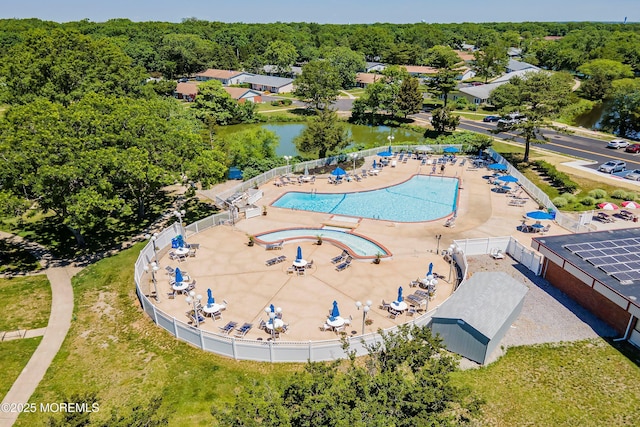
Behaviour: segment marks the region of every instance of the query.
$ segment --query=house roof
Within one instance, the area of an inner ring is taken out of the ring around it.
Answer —
[[[176,87],[175,92],[183,95],[190,95],[197,94],[198,92],[198,86],[194,83],[185,82],[183,83],[178,83]]]
[[[277,69],[278,68],[274,65],[270,65],[268,64],[263,66],[263,71],[268,74],[275,73],[276,73]],[[301,74],[302,72],[302,67],[296,66],[292,66],[291,69],[291,73],[296,76]]]
[[[261,93],[251,89],[238,87],[224,87],[224,89],[230,96],[236,100],[238,100],[244,97],[245,95],[250,94],[254,96],[261,96]]]
[[[404,67],[407,71],[408,73],[413,74],[418,74],[429,75],[436,74],[438,73],[438,69],[434,67],[426,66],[403,65],[400,67]]]
[[[489,339],[494,337],[524,298],[528,290],[527,286],[515,279],[505,272],[477,272],[470,278],[440,306],[434,315],[432,320],[443,319],[451,319],[463,321]]]
[[[525,76],[528,73],[532,73],[544,71],[536,67],[532,68],[528,68],[520,70],[507,73],[491,81],[491,83],[503,83],[507,82],[516,76],[521,77]]]
[[[539,68],[531,64],[525,62],[519,61],[513,59],[509,59],[509,61],[507,65],[507,69],[514,71],[516,71],[528,69],[537,69]]]
[[[581,258],[577,252],[571,252],[578,246],[586,250],[596,241],[596,246],[606,246],[606,242],[621,242],[633,238],[640,246],[640,228],[627,228],[584,233],[579,233],[563,235],[538,237],[533,239],[532,247],[536,248],[534,242],[540,245],[594,279],[615,291],[626,299],[637,305],[640,300],[640,279],[624,284],[611,275],[607,274],[603,269],[596,267],[597,261],[604,261],[606,255],[601,255],[591,261]],[[632,261],[633,265],[638,266],[638,261]],[[558,265],[558,260],[551,260]],[[619,265],[622,261],[613,263]],[[560,260],[561,265],[565,264]]]
[[[293,82],[293,79],[273,76],[258,75],[252,74],[245,78],[244,81],[246,83],[262,85],[267,86],[280,88],[290,84]]]
[[[357,73],[356,76],[356,82],[366,84],[370,84],[382,78],[383,76],[379,74],[371,73]]]
[[[385,68],[386,66],[385,64],[378,62],[366,62],[366,66],[365,69],[368,70],[373,68],[380,67]]]
[[[462,61],[471,61],[475,60],[474,54],[467,51],[459,50],[455,50],[455,52]]]
[[[196,74],[196,77],[205,77],[219,79],[229,79],[244,73],[242,71],[230,70],[208,69],[203,72]]]
[[[563,36],[544,36],[543,39],[546,40],[551,41],[555,41],[563,38]]]
[[[459,92],[472,96],[479,99],[489,99],[490,95],[493,90],[501,85],[506,83],[507,81],[495,83],[490,83],[482,85],[475,86],[471,85],[457,88]]]
[[[522,54],[522,49],[513,47],[509,47],[507,53],[510,56],[518,56]]]

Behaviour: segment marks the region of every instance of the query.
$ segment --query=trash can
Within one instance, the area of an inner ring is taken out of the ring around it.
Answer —
[[[638,222],[638,217],[636,216],[633,217],[633,222]]]

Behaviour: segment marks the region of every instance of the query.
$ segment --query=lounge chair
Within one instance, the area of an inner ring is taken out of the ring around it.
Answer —
[[[309,269],[313,267],[314,262],[315,261],[311,260],[304,266],[305,269]]]
[[[493,248],[490,253],[491,257],[495,259],[504,259],[504,256],[503,251],[497,248]]]
[[[175,299],[176,293],[175,289],[174,291],[167,293],[168,300],[169,299]]]
[[[343,251],[340,255],[335,257],[331,259],[331,261],[333,264],[337,264],[343,261],[343,260],[347,255],[348,257],[348,252],[345,250],[343,250]]]
[[[267,250],[282,250],[283,248],[283,241],[282,241],[275,243],[267,244],[265,248]]]
[[[350,266],[351,260],[352,259],[349,255],[346,260],[342,263],[337,266],[336,269],[338,271],[342,271]]]
[[[599,212],[596,217],[599,221],[607,223],[610,223],[615,221],[611,216],[603,212]]]
[[[173,269],[171,266],[166,266],[165,269],[167,272],[167,274],[171,275],[175,273],[174,267]]]
[[[223,334],[228,334],[237,326],[237,322],[230,321],[224,326],[219,328]]]
[[[234,336],[237,338],[241,338],[245,336],[252,328],[253,325],[250,323],[244,323],[241,327],[237,328],[237,332]]]
[[[278,258],[276,257],[274,258],[272,258],[264,262],[266,266],[271,266],[276,264]]]

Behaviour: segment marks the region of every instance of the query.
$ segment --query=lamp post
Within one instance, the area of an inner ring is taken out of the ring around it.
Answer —
[[[189,294],[186,299],[186,302],[193,305],[194,314],[194,318],[196,323],[196,327],[199,327],[199,315],[197,310],[197,306],[198,304],[202,299],[202,295],[198,294],[196,295],[195,291],[190,291]]]
[[[292,158],[292,156],[286,155],[284,156],[283,156],[287,164],[286,172],[288,175],[289,171],[289,163]]]
[[[356,160],[359,156],[358,153],[352,152],[354,153],[350,153],[349,156],[353,161],[353,171],[355,175],[356,164]]]
[[[391,134],[389,134],[389,136],[387,138],[390,145],[391,145],[392,141],[394,140],[394,136]]]
[[[437,245],[436,254],[440,253],[439,252],[439,248],[440,240],[442,237],[442,235],[440,234],[436,235],[435,237],[437,241]]]
[[[181,232],[184,241],[186,244],[186,233],[183,224],[183,217],[186,213],[185,209],[180,211],[176,210],[172,213],[179,219],[180,224]]]
[[[158,264],[158,260],[157,249],[156,241],[158,237],[158,233],[156,231],[151,237],[151,239],[153,247],[154,253],[155,263]]]
[[[456,244],[451,244],[449,247],[449,254],[450,258],[449,263],[450,265],[448,282],[450,283],[451,281],[453,266],[455,262],[453,255],[458,252],[458,248]]]
[[[159,296],[157,288],[157,284],[156,273],[159,269],[159,265],[155,262],[153,262],[149,265],[145,265],[144,267],[144,271],[147,272],[151,271],[152,277],[152,281],[154,288],[155,297],[156,301],[159,301]]]
[[[355,305],[359,311],[362,306],[363,315],[362,322],[362,335],[364,335],[365,331],[365,323],[367,314],[370,310],[372,305],[372,301],[371,300],[367,300],[364,304],[360,301],[356,301]]]

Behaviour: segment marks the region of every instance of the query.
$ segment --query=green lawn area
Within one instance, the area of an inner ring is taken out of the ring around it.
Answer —
[[[50,313],[51,305],[51,289],[47,278],[45,274],[33,276],[17,277],[9,279],[0,279],[0,313],[4,313],[0,318],[0,331],[14,331],[20,329],[34,329],[44,327],[47,325]]]
[[[0,274],[37,271],[41,267],[37,259],[27,251],[22,248],[10,243],[6,240],[0,239]]]
[[[582,342],[516,347],[508,350],[507,354],[497,362],[484,368],[454,373],[455,384],[469,386],[478,396],[487,402],[482,409],[481,425],[494,426],[608,426],[637,425],[640,414],[640,370],[638,366],[640,354],[635,351],[635,360],[631,360],[604,340],[596,339]]]
[[[272,364],[230,360],[207,353],[178,341],[154,325],[141,310],[134,291],[132,269],[140,245],[89,267],[73,279],[76,307],[71,329],[60,352],[30,401],[36,403],[57,401],[74,393],[96,392],[101,410],[90,417],[95,420],[106,420],[115,407],[126,415],[135,405],[143,405],[156,396],[164,397],[158,413],[167,415],[171,426],[211,425],[213,420],[210,414],[211,406],[227,406],[238,390],[267,379],[279,380],[302,367],[298,364]],[[589,342],[560,344],[553,346],[520,347],[509,351],[508,355],[487,368],[456,373],[454,380],[460,384],[467,385],[487,401],[480,425],[623,425],[625,421],[636,420],[640,410],[638,385],[640,374],[637,366],[603,340]],[[43,425],[48,414],[21,414],[17,426]]]
[[[0,342],[0,365],[3,369],[0,369],[0,400],[1,402],[29,360],[31,356],[41,341],[42,337],[36,337],[34,338],[22,339]]]

